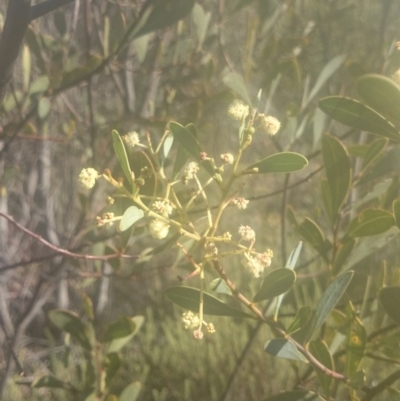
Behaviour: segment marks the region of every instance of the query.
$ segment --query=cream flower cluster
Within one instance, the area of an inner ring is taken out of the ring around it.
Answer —
[[[239,234],[240,235],[242,240],[247,241],[255,241],[256,235],[255,236],[255,231],[248,226],[245,226],[241,225],[238,230]]]
[[[225,164],[229,164],[227,165],[233,164],[234,160],[234,156],[232,154],[228,153],[224,154],[221,154],[220,157],[221,161]]]
[[[184,171],[184,179],[187,180],[193,179],[200,169],[198,163],[194,162],[190,162]]]
[[[266,116],[263,114],[258,114],[258,117],[257,117],[260,122],[261,129],[267,134],[271,136],[274,136],[279,130],[281,126],[281,125],[280,121],[276,118],[270,115]]]
[[[165,217],[167,217],[172,214],[173,210],[173,206],[170,202],[169,200],[165,199],[166,200],[159,201],[155,201],[152,206],[153,210],[158,213],[164,216]]]
[[[123,141],[130,147],[133,147],[140,144],[140,140],[139,135],[136,131],[132,131],[122,137]]]
[[[236,206],[239,210],[243,210],[246,209],[249,202],[249,200],[244,199],[246,198],[239,197],[237,198],[232,199],[232,204]]]
[[[168,235],[170,226],[168,224],[161,220],[157,219],[153,219],[150,223],[149,227],[150,233],[151,236],[156,239],[163,239]]]
[[[237,120],[241,120],[249,115],[249,106],[239,100],[235,100],[230,106],[228,110],[229,115],[234,119]]]
[[[254,255],[249,253],[245,253],[242,261],[242,265],[253,274],[255,278],[259,278],[264,269],[270,266],[272,260],[273,254],[272,250],[268,249],[265,253],[259,254]]]
[[[182,320],[184,324],[185,329],[194,329],[193,333],[193,337],[198,340],[202,339],[204,335],[201,329],[200,324],[201,326],[199,315],[189,311],[182,313]],[[207,323],[203,321],[202,323],[206,326],[206,328],[207,332],[211,334],[215,333],[215,329],[213,324],[211,323]]]
[[[78,179],[81,184],[86,188],[90,189],[94,187],[96,180],[97,179],[102,176],[94,169],[92,168],[85,168],[87,169],[82,169],[81,173],[79,175]]]

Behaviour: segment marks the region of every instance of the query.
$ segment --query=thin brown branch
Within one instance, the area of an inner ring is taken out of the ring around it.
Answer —
[[[243,304],[260,320],[269,326],[277,335],[285,338],[291,342],[297,349],[308,361],[312,365],[328,376],[343,382],[348,383],[349,379],[345,376],[326,367],[319,361],[305,348],[286,333],[279,324],[279,323],[265,316],[260,309],[257,308],[254,303],[249,300],[237,289],[235,285],[228,277],[222,266],[218,260],[213,260],[213,265],[215,269],[231,290],[234,297],[235,297]]]
[[[5,218],[19,229],[36,240],[57,253],[57,254],[62,255],[76,259],[95,260],[102,260],[104,261],[117,258],[135,259],[139,257],[136,255],[118,254],[120,253],[98,256],[100,255],[96,255],[78,254],[65,249],[63,249],[52,244],[33,232],[24,227],[20,224],[12,217],[4,213],[0,212],[0,216]]]

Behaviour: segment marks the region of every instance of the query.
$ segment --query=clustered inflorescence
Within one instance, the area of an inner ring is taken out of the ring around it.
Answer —
[[[149,133],[147,134],[148,146],[141,143],[139,134],[133,130],[120,138],[127,148],[143,147],[154,164],[154,172],[159,180],[164,183],[165,192],[164,197],[145,197],[140,194],[140,188],[148,177],[149,169],[143,169],[141,177],[136,177],[131,173],[133,193],[128,190],[121,179],[114,179],[108,169],[102,175],[93,168],[82,169],[78,179],[84,188],[91,189],[99,178],[103,178],[114,186],[121,197],[129,198],[141,213],[139,217],[147,216],[147,224],[149,233],[152,238],[159,240],[166,239],[172,230],[182,236],[186,236],[203,244],[203,255],[201,261],[195,261],[187,252],[179,240],[176,244],[183,252],[195,269],[186,279],[199,275],[201,280],[204,280],[204,266],[231,253],[240,255],[242,265],[257,279],[271,264],[273,252],[269,249],[261,253],[255,251],[256,233],[249,225],[239,225],[237,240],[230,232],[217,233],[220,218],[228,204],[242,211],[248,207],[250,201],[243,197],[230,195],[232,185],[241,175],[238,165],[243,151],[251,142],[251,138],[257,130],[272,136],[279,131],[281,124],[275,117],[254,112],[250,107],[236,99],[229,108],[228,113],[233,119],[242,122],[239,150],[236,155],[225,153],[220,155],[221,166],[217,166],[214,160],[204,152],[200,153],[196,161],[189,161],[181,173],[180,178],[172,182],[167,180],[164,169],[158,158],[158,153],[169,132],[165,133],[156,151],[153,150]],[[199,174],[202,163],[209,163],[217,174],[225,173],[225,169],[231,173],[227,188],[223,189],[220,205],[215,213],[211,212],[205,190],[215,176],[205,184],[201,183]],[[203,326],[209,334],[215,332],[213,324],[204,322],[202,304],[198,314],[188,311],[182,314],[182,319],[185,328],[193,330],[193,336],[197,339],[203,338]],[[191,221],[188,211],[200,201],[205,205],[206,216],[208,227],[205,231],[199,231]],[[95,218],[97,227],[110,225],[119,220],[123,221],[123,216],[115,216],[113,212],[107,212]],[[178,184],[188,185],[191,180],[196,187],[190,190],[188,200],[180,201],[174,186]],[[234,251],[222,252],[217,248],[218,243],[233,247]],[[112,207],[116,200],[116,196],[107,196],[108,207]],[[151,199],[144,203],[142,199]],[[203,283],[200,290],[203,291]]]

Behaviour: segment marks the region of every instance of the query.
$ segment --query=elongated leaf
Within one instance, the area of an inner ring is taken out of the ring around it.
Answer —
[[[296,247],[292,250],[290,255],[287,261],[285,266],[286,268],[294,270],[299,256],[302,248],[302,241],[300,241]],[[274,314],[274,319],[277,320],[278,318],[279,311],[284,298],[285,294],[280,294],[276,301],[275,313]],[[289,211],[291,210],[290,208]]]
[[[400,88],[398,84],[389,78],[382,75],[374,74],[368,74],[359,78],[357,84],[357,90],[360,95],[367,104],[369,106],[376,111],[387,118],[390,121],[400,125]]]
[[[297,246],[293,249],[286,263],[285,267],[293,270],[295,267],[301,251],[303,243],[300,241]]]
[[[400,287],[391,286],[393,287],[389,287],[383,288],[380,292],[380,300],[385,311],[392,320],[396,323],[400,325],[400,307],[399,309],[400,301]]]
[[[201,161],[201,154],[203,151],[200,145],[197,140],[188,129],[179,124],[175,122],[170,122],[168,126],[174,137],[179,143],[195,160],[199,162],[199,165],[205,169],[217,182],[222,182],[221,175],[216,173],[214,168],[209,160]]]
[[[290,334],[296,332],[306,325],[312,315],[312,313],[311,308],[307,306],[303,306],[298,310],[294,319],[288,328],[286,332]]]
[[[306,358],[299,352],[294,344],[288,340],[283,338],[276,338],[278,339],[273,339],[266,342],[264,346],[264,351],[274,356],[287,359],[299,361],[304,362],[308,362]]]
[[[185,165],[190,156],[190,152],[186,151],[184,147],[178,143],[178,147],[176,156],[172,175],[173,179],[176,179],[183,166]],[[197,138],[197,132],[196,128],[194,124],[190,124],[185,127],[190,133],[191,133],[194,138]]]
[[[325,258],[326,258],[327,245],[324,238],[321,230],[315,222],[308,218],[306,218],[300,225],[298,228],[298,232],[301,237],[306,241]]]
[[[292,152],[282,152],[267,157],[253,164],[245,169],[246,172],[255,170],[253,169],[258,169],[257,173],[261,174],[268,173],[288,173],[297,171],[301,170],[306,167],[308,163],[307,159],[303,156],[299,154]]]
[[[276,394],[262,400],[263,401],[319,401],[319,400],[323,401],[323,399],[316,394],[310,391],[304,390],[297,390],[293,391],[290,391]]]
[[[147,0],[139,15],[139,20],[135,29],[132,33],[132,38],[136,38],[153,31],[159,30],[174,24],[184,17],[189,14],[196,0]]]
[[[210,286],[211,290],[221,294],[232,295],[232,291],[231,290],[226,283],[222,278],[215,278],[210,284]]]
[[[318,104],[319,108],[335,120],[350,127],[368,132],[397,141],[400,141],[400,133],[395,127],[382,116],[369,107],[353,99],[336,96],[331,96],[320,100]]]
[[[331,197],[332,216],[334,221],[338,212],[346,197],[350,187],[351,177],[351,173],[350,162],[345,148],[339,140],[329,135],[324,135],[322,141],[322,152],[329,190],[329,194]]]
[[[58,309],[54,309],[49,312],[48,316],[50,320],[55,326],[64,331],[68,333],[82,345],[86,350],[91,350],[92,346],[90,341],[88,328],[82,321],[77,314],[68,310]]]
[[[50,81],[48,77],[46,76],[40,76],[31,84],[29,88],[29,92],[32,96],[32,94],[42,93],[46,91],[49,87],[50,85]]]
[[[163,154],[164,158],[167,158],[171,148],[173,144],[173,139],[174,139],[173,135],[169,135],[171,134],[167,135],[164,141],[163,146]]]
[[[249,94],[248,94],[246,85],[244,81],[243,77],[235,73],[230,73],[224,77],[223,80],[224,84],[243,99],[245,103],[251,107],[252,107],[252,103]]]
[[[134,382],[125,387],[124,389],[120,395],[118,399],[118,401],[136,401],[139,395],[142,388],[142,384],[139,382]]]
[[[31,54],[28,46],[24,44],[22,52],[22,62],[23,82],[23,86],[24,92],[27,92],[29,87],[31,72]]]
[[[347,231],[347,235],[353,238],[360,237],[370,236],[379,234],[383,233],[388,230],[395,225],[395,221],[393,215],[386,211],[378,209],[371,209],[373,208],[364,210],[360,213],[349,223]]]
[[[108,354],[116,353],[120,351],[139,331],[144,322],[144,317],[142,316],[137,316],[128,319],[133,322],[135,326],[133,331],[129,334],[125,336],[121,337],[113,337],[115,338],[110,341],[107,351]],[[115,333],[114,328],[111,332],[111,333]]]
[[[121,366],[122,362],[120,357],[118,353],[111,353],[106,355],[106,361],[105,365],[103,362],[103,367],[105,368],[106,376],[105,380],[106,382],[107,387],[108,386],[114,377]]]
[[[177,305],[183,308],[197,313],[199,310],[200,290],[190,287],[178,286],[176,287],[171,287],[166,290],[166,295],[168,299]],[[203,293],[204,309],[204,314],[219,316],[246,317],[252,317],[252,316],[240,310],[232,308],[232,307],[213,296],[207,293]]]
[[[253,300],[254,303],[258,302],[278,296],[290,290],[294,283],[296,279],[296,275],[294,271],[290,269],[284,268],[278,268],[269,273],[264,279],[260,289],[254,297]]]
[[[332,270],[334,274],[336,274],[340,272],[345,262],[351,254],[353,250],[354,246],[356,242],[353,238],[348,238],[340,244],[340,246],[337,252],[336,253],[335,258],[333,262],[333,266]]]
[[[400,197],[393,202],[393,212],[395,220],[395,222],[398,228],[400,229]]]
[[[386,146],[388,141],[386,138],[378,138],[370,144],[364,158],[362,168],[363,170],[374,161],[378,158],[378,156],[382,153]]]
[[[115,152],[122,169],[128,181],[131,185],[133,184],[132,179],[132,173],[124,144],[121,137],[117,131],[113,129],[112,133],[114,150]]]
[[[312,327],[311,334],[315,333],[322,325],[325,321],[329,314],[333,309],[336,305],[342,296],[349,284],[353,276],[354,272],[353,271],[349,271],[334,279],[322,296],[317,308],[315,318]]]
[[[356,372],[359,367],[365,352],[367,341],[367,335],[366,330],[359,318],[356,315],[353,307],[350,302],[346,311],[347,316],[351,319],[347,329],[346,342],[346,373],[348,377],[352,377]]]
[[[104,335],[104,342],[109,342],[115,339],[129,336],[136,331],[136,324],[135,319],[123,316],[116,321],[108,326]]]
[[[309,350],[314,357],[326,367],[331,370],[334,370],[334,362],[332,357],[325,342],[320,340],[310,342]],[[332,377],[325,374],[319,369],[315,368],[316,373],[321,384],[324,389],[325,394],[329,394],[329,388],[332,382]]]
[[[120,222],[120,223],[119,227],[121,231],[124,231],[131,227],[134,223],[144,217],[144,211],[135,206],[131,206],[125,211]]]
[[[50,375],[49,375],[41,377],[32,384],[33,389],[34,388],[43,388],[41,387],[50,388],[72,389],[72,386],[60,380],[54,376]]]
[[[344,55],[339,55],[330,60],[323,68],[317,79],[317,80],[306,101],[306,105],[313,99],[327,81],[341,66],[345,60],[346,56]]]

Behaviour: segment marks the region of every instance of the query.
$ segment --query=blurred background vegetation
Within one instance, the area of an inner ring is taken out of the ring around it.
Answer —
[[[180,21],[164,28],[161,22],[148,33],[132,39],[128,33],[144,3],[140,0],[79,0],[30,23],[6,98],[0,108],[0,211],[11,215],[22,225],[57,246],[79,253],[102,255],[113,252],[113,244],[127,240],[113,228],[98,229],[93,220],[107,209],[108,186],[101,183],[88,193],[78,187],[77,177],[82,167],[117,170],[110,132],[115,128],[122,134],[136,130],[143,136],[147,131],[155,141],[162,136],[167,123],[172,120],[183,124],[196,123],[199,141],[213,158],[236,149],[238,127],[226,114],[235,95],[224,83],[224,77],[232,71],[244,77],[252,100],[262,88],[261,109],[282,121],[281,131],[274,139],[258,134],[243,161],[247,163],[281,150],[297,151],[311,161],[306,170],[290,175],[247,179],[241,193],[251,201],[248,209],[223,221],[225,229],[235,233],[239,224],[251,225],[257,232],[258,242],[274,250],[273,266],[281,268],[300,238],[295,229],[295,218],[312,217],[325,229],[328,225],[317,190],[322,175],[319,139],[328,128],[328,120],[316,106],[319,97],[336,94],[355,96],[355,79],[365,73],[381,73],[391,77],[400,67],[400,53],[394,45],[399,38],[400,3],[392,0],[323,0],[199,0]],[[143,315],[146,321],[137,337],[124,349],[124,361],[114,385],[116,394],[131,381],[138,380],[144,385],[139,400],[255,400],[297,385],[316,385],[317,378],[305,376],[300,366],[265,355],[261,347],[272,334],[255,323],[224,318],[218,321],[216,334],[196,343],[180,322],[181,311],[165,299],[164,289],[178,283],[177,275],[187,275],[187,266],[174,249],[152,256],[147,254],[158,245],[139,224],[129,242],[125,253],[144,255],[140,260],[108,261],[76,260],[58,255],[0,218],[0,310],[2,325],[0,332],[0,368],[4,400],[74,400],[61,390],[33,389],[28,385],[39,376],[50,372],[73,379],[83,356],[74,350],[67,369],[60,360],[63,350],[59,332],[49,325],[45,314],[55,307],[83,312],[82,293],[89,295],[94,305],[97,330],[121,315]],[[386,235],[365,245],[360,257],[346,263],[356,269],[353,300],[361,302],[366,279],[381,281],[383,259],[392,283],[398,283],[398,239]],[[328,277],[320,256],[306,244],[299,260],[298,282],[283,306],[282,315],[293,316],[299,304],[314,306]],[[373,176],[352,199],[359,199],[378,182],[386,182],[395,198],[399,190],[397,171],[380,168],[368,173]],[[370,137],[331,123],[329,132],[344,139],[355,154]],[[260,284],[233,260],[229,270],[244,292],[254,293]],[[378,361],[365,361],[366,366],[374,366],[370,381],[378,380],[383,373]],[[6,15],[6,2],[0,5],[0,29]],[[330,69],[319,83],[317,79],[328,64]],[[138,159],[134,168],[140,169],[146,162]],[[377,194],[371,202],[384,202]],[[394,148],[394,166],[399,155]]]

